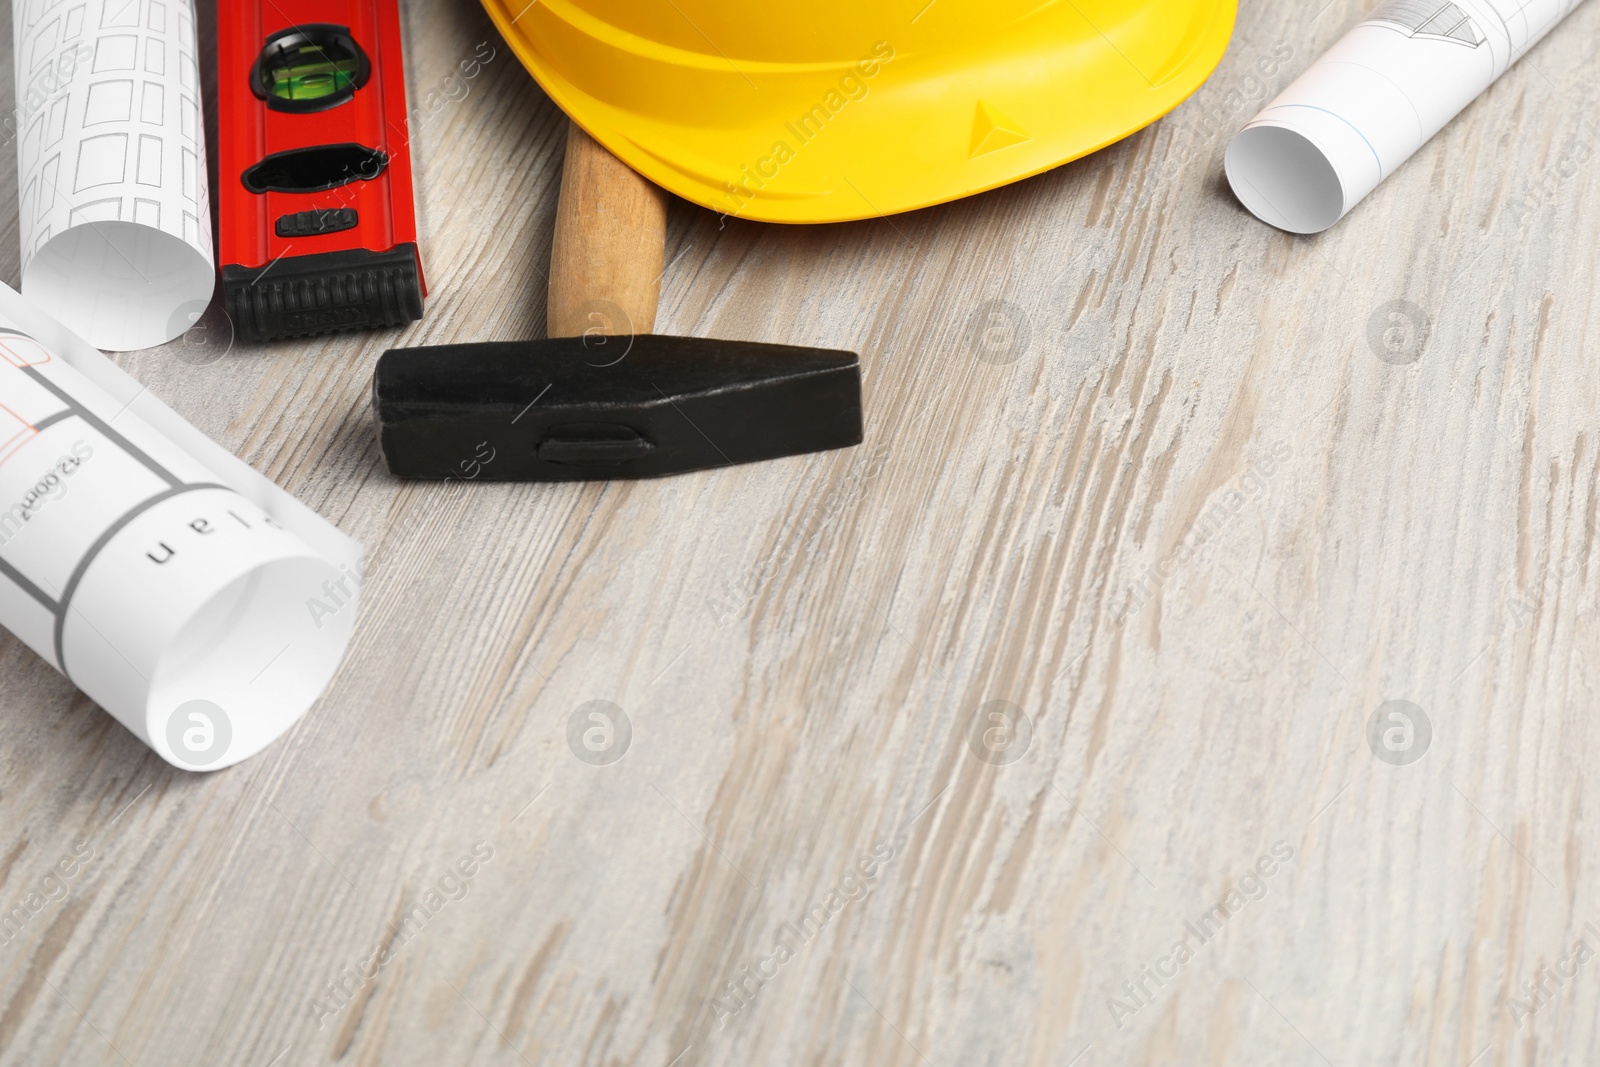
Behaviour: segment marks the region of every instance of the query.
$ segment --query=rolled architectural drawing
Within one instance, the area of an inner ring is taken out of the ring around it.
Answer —
[[[1386,0],[1305,72],[1232,139],[1225,156],[1226,173],[1235,195],[1254,215],[1274,226],[1295,233],[1318,233],[1334,224],[1569,14],[1581,0]]]
[[[169,762],[188,769],[213,770],[247,758],[285,731],[318,698],[343,657],[357,614],[361,547],[184,421],[82,340],[0,284],[0,622]]]
[[[29,300],[99,348],[129,350],[164,343],[188,329],[211,300],[215,274],[192,0],[17,0],[13,3],[23,290]]]

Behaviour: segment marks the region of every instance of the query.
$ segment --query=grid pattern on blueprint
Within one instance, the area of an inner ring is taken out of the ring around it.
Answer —
[[[189,0],[16,0],[18,97],[22,128],[19,151],[22,247],[30,257],[55,234],[78,225],[116,221],[135,222],[176,235],[211,258],[211,238],[205,181],[193,10]]]

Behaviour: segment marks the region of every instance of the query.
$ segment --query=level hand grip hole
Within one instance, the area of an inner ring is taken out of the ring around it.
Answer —
[[[382,173],[389,160],[384,152],[352,143],[343,143],[288,150],[270,155],[245,171],[242,177],[243,185],[253,193],[277,192],[298,193],[321,191],[338,187],[357,180],[370,180]]]

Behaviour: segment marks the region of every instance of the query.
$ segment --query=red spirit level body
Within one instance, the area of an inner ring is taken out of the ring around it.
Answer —
[[[417,246],[400,28],[396,0],[223,0],[218,6],[218,101],[221,268],[227,309],[242,340],[255,341],[348,329],[401,324],[421,317],[425,288]]]

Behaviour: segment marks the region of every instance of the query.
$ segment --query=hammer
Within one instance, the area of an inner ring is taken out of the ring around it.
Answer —
[[[857,445],[862,441],[859,358],[852,352],[653,334],[666,240],[666,194],[609,153],[574,123],[569,128],[549,274],[548,340],[459,344],[386,350],[377,363],[372,391],[381,449],[391,473],[410,478],[477,477],[486,480],[561,481],[652,477]]]

